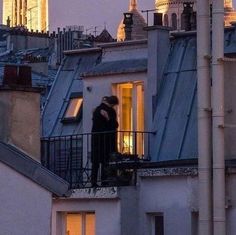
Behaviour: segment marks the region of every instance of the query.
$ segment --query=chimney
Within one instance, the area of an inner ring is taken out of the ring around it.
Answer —
[[[6,23],[7,21],[7,26],[10,27],[10,23],[11,23],[10,17],[8,16],[7,20]]]
[[[181,17],[183,21],[183,24],[181,28],[186,31],[196,30],[196,12],[193,11],[193,3],[189,2],[184,2],[183,5],[184,9],[182,14]]]
[[[153,25],[155,25],[158,26],[156,25],[162,26],[163,24],[162,20],[163,14],[161,13],[155,13],[153,14],[154,20]]]
[[[128,13],[124,13],[124,18],[123,23],[125,26],[125,40],[131,40],[132,38],[132,33],[133,17],[133,13],[127,12]]]
[[[170,33],[171,28],[162,26],[151,26],[146,28],[148,32],[148,63],[147,86],[147,90],[149,91],[145,99],[145,106],[150,112],[145,113],[145,119],[149,126],[147,128],[151,130],[154,127],[152,126],[153,120],[153,115],[152,110],[155,110],[157,99],[157,95],[159,91],[164,71],[165,66],[167,62],[169,52],[170,44],[169,31]],[[162,56],[157,56],[157,54]]]
[[[0,127],[0,141],[13,145],[30,156],[35,160],[40,161],[40,89],[32,88],[31,79],[31,68],[28,66],[10,65],[6,65],[4,69],[4,73],[3,84],[0,88],[0,114],[1,118]]]

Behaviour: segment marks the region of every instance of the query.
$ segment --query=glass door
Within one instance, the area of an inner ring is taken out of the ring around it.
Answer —
[[[118,137],[119,141],[118,146],[120,152],[124,154],[132,154],[143,155],[143,134],[141,133],[144,129],[144,96],[143,83],[139,82],[134,82],[132,83],[123,83],[117,85],[117,95],[119,99],[120,103],[118,109],[118,114],[119,128],[120,132]]]

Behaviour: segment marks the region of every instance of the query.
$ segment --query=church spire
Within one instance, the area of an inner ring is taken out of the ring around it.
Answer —
[[[130,0],[129,12],[130,11],[136,9],[137,9],[137,0]]]

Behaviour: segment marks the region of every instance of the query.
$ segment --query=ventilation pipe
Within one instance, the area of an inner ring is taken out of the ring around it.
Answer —
[[[212,235],[212,205],[211,201],[212,195],[212,187],[211,172],[212,164],[211,159],[212,153],[211,146],[212,148],[211,133],[211,90],[210,67],[210,62],[209,58],[210,52],[210,7],[209,0],[198,0],[197,3],[197,67],[198,89],[198,157],[198,167],[199,189],[199,235]]]
[[[214,0],[212,7],[212,118],[213,126],[212,124],[213,142],[213,223],[214,235],[226,235],[226,225],[225,202],[225,170],[224,147],[224,67],[222,58],[224,57],[224,0]]]

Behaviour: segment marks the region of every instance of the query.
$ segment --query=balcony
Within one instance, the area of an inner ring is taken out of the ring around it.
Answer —
[[[91,142],[94,136],[103,143],[98,146],[98,152],[111,147],[108,140],[104,146],[104,138],[109,139],[110,132],[105,132],[103,133],[85,133],[76,135],[41,138],[41,161],[43,166],[61,177],[70,183],[71,190],[72,189],[91,187],[91,172],[92,168],[91,159]],[[101,173],[99,170],[97,182],[98,186],[104,185],[109,186],[114,186],[135,185],[137,177],[137,170],[142,163],[150,160],[150,138],[154,133],[150,132],[119,131],[115,133],[117,140],[117,151],[113,152],[109,152],[109,161],[106,167],[107,177],[104,183],[101,179]]]

